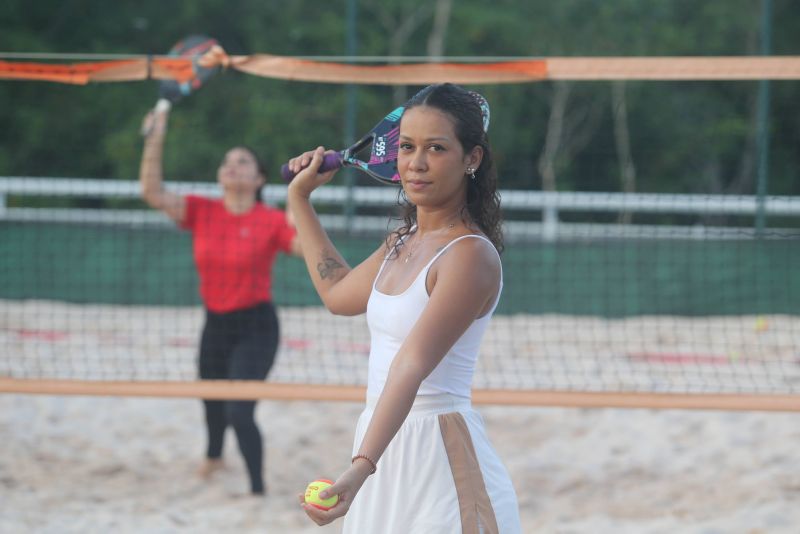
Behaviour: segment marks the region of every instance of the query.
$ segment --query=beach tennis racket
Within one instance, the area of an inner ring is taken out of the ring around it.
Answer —
[[[320,173],[330,171],[345,166],[352,166],[362,171],[372,178],[384,184],[400,185],[400,178],[397,168],[397,162],[399,142],[399,124],[405,107],[400,106],[387,115],[371,130],[350,147],[340,151],[326,154],[319,169]],[[290,182],[295,175],[286,164],[281,167],[281,174],[286,182]]]
[[[168,111],[172,106],[183,98],[196,91],[201,87],[218,71],[218,67],[201,67],[198,62],[200,58],[214,46],[218,44],[216,40],[204,35],[190,35],[177,43],[168,51],[168,56],[173,57],[188,58],[192,60],[192,64],[194,76],[186,82],[179,82],[175,80],[160,80],[158,90],[158,99],[154,111],[159,112]],[[147,135],[150,129],[143,127],[142,135]]]

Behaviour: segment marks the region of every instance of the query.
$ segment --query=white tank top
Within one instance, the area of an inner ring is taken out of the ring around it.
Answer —
[[[402,344],[422,313],[429,300],[426,285],[427,274],[431,266],[445,250],[455,243],[466,238],[479,238],[491,243],[487,238],[477,235],[464,235],[450,242],[432,258],[416,277],[408,289],[397,295],[388,295],[376,290],[377,282],[390,254],[385,257],[374,282],[368,302],[366,315],[371,337],[371,344],[369,357],[367,397],[380,396],[385,384],[392,361]],[[501,269],[501,278],[497,298],[488,313],[473,322],[427,378],[421,384],[418,395],[433,395],[447,393],[467,398],[471,397],[471,387],[481,341],[490,319],[498,303],[503,285]]]

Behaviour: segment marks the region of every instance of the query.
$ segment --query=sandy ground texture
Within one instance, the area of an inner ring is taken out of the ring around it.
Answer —
[[[204,446],[201,405],[198,400],[180,399],[27,396],[0,394],[0,533],[218,533],[316,533],[339,532],[339,522],[321,529],[307,520],[295,501],[307,482],[321,476],[336,477],[347,464],[354,425],[361,408],[356,403],[261,402],[256,416],[266,435],[268,496],[255,498],[246,494],[246,475],[231,431],[226,438],[225,469],[204,481],[196,473]],[[781,413],[493,407],[481,407],[492,440],[511,473],[518,495],[525,533],[682,533],[715,534],[797,533],[800,529],[800,423],[797,414]]]
[[[297,494],[315,477],[335,478],[346,466],[360,404],[262,401],[256,415],[266,435],[267,497],[248,496],[245,472],[231,431],[226,444],[226,469],[203,481],[196,475],[206,442],[200,401],[192,399],[163,399],[0,395],[0,533],[217,533],[338,533],[340,524],[320,529],[307,520],[297,504]],[[795,413],[574,409],[482,406],[489,433],[517,488],[525,533],[632,533],[763,534],[800,532],[800,416]],[[487,334],[475,380],[476,387],[666,391],[757,392],[800,393],[800,318],[783,316],[682,318],[645,317],[610,320],[594,318],[516,315],[495,318]],[[200,309],[96,306],[35,301],[0,301],[0,377],[147,380],[194,380]],[[281,309],[282,343],[270,380],[297,383],[364,384],[369,343],[363,318],[335,318],[320,308]]]

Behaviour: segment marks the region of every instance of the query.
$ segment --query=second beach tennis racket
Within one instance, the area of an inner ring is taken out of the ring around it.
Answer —
[[[191,58],[194,75],[192,79],[182,83],[175,80],[160,80],[158,90],[158,100],[154,109],[157,113],[169,110],[173,104],[197,90],[207,82],[219,69],[218,67],[203,67],[199,65],[199,59],[214,46],[218,44],[217,40],[204,35],[191,35],[176,43],[167,54],[172,57]],[[147,128],[143,128],[141,134],[146,136],[149,132]]]
[[[362,171],[374,179],[385,184],[400,185],[400,178],[397,168],[397,163],[399,136],[399,123],[405,108],[400,106],[384,117],[376,126],[349,148],[333,153],[326,154],[318,172],[325,172],[345,166],[352,166]],[[286,182],[290,182],[295,175],[286,164],[281,167],[281,175]]]

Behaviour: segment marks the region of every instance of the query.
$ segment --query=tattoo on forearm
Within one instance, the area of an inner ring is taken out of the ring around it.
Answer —
[[[316,265],[321,278],[323,280],[334,277],[336,270],[340,269],[344,267],[337,259],[331,256],[327,250],[323,250],[321,254],[321,261]]]

